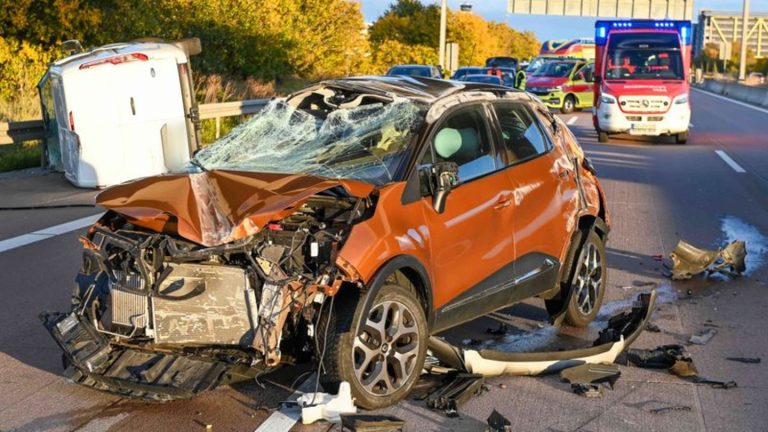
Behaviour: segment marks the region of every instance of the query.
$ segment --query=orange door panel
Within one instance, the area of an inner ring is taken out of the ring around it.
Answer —
[[[458,186],[448,196],[444,213],[439,214],[432,209],[430,197],[422,199],[427,227],[430,232],[430,245],[432,261],[433,294],[435,307],[439,308],[503,267],[512,261],[514,246],[512,217],[514,212],[514,202],[508,176],[504,171],[499,171]]]

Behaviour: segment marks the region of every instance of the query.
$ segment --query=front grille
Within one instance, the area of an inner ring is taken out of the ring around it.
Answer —
[[[622,109],[626,112],[666,112],[669,107],[670,99],[665,96],[619,96],[619,102]]]
[[[110,280],[109,283],[111,299],[111,305],[112,323],[133,327],[144,328],[147,326],[148,311],[148,297],[144,295],[125,289],[128,288],[134,290],[143,290],[145,286],[144,281],[140,274],[132,273],[125,274],[123,271],[113,271],[117,281]]]
[[[642,119],[642,117],[640,116],[626,116],[626,119],[629,121],[641,121]]]
[[[651,122],[658,122],[663,121],[664,116],[648,116],[647,119]]]

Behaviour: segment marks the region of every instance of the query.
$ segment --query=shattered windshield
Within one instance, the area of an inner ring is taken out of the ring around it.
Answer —
[[[284,173],[302,173],[340,179],[354,179],[380,185],[397,180],[396,176],[407,159],[413,140],[423,119],[423,113],[415,103],[406,99],[387,101],[364,99],[365,105],[358,100],[336,106],[311,104],[305,108],[297,108],[284,101],[273,100],[247,122],[237,127],[229,134],[200,151],[194,159],[194,164],[207,170],[218,169],[257,172]]]

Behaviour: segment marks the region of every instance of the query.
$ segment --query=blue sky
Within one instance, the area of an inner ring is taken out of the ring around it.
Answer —
[[[595,18],[521,15],[507,15],[506,10],[507,0],[448,0],[449,8],[457,10],[461,3],[468,2],[472,4],[474,12],[489,20],[506,22],[512,27],[518,30],[532,30],[540,40],[559,39],[564,39],[582,36],[592,36]],[[741,11],[743,0],[698,0],[694,3],[695,7],[694,16],[698,16],[698,11],[702,9]],[[387,0],[360,0],[366,22],[372,22],[385,11],[393,1]],[[751,1],[751,10],[764,12],[768,11],[768,6],[762,1]],[[436,0],[421,0],[426,4],[439,2]]]

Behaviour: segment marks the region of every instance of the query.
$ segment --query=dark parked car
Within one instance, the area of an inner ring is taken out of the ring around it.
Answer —
[[[504,83],[502,78],[495,75],[483,74],[469,74],[461,78],[460,81],[481,83],[498,85],[503,87]]]
[[[389,76],[414,76],[432,78],[443,78],[439,70],[436,66],[428,65],[396,65],[389,69],[386,75]]]
[[[469,66],[465,67],[461,67],[457,69],[451,77],[451,79],[456,80],[461,80],[461,78],[467,75],[474,74],[480,74],[484,73],[485,68],[477,66]]]
[[[75,382],[125,397],[166,400],[189,397],[222,384],[247,379],[285,364],[313,359],[323,365],[319,378],[326,390],[335,393],[342,381],[349,381],[357,406],[379,409],[406,397],[423,369],[429,336],[536,295],[544,300],[548,312],[576,326],[587,326],[597,315],[606,287],[606,240],[609,228],[603,191],[588,160],[566,125],[530,94],[489,84],[406,77],[358,77],[321,82],[268,105],[226,136],[200,151],[185,172],[141,179],[107,189],[98,196],[97,203],[108,210],[82,239],[83,256],[70,312],[41,314],[44,324],[63,350]]]

